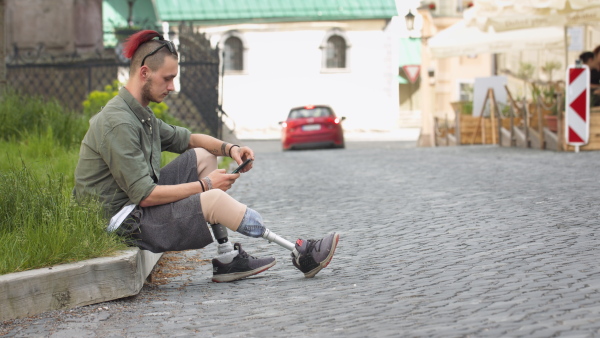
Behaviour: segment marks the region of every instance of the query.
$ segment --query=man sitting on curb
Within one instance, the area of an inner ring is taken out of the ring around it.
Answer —
[[[334,232],[319,240],[297,240],[295,244],[283,239],[265,227],[260,214],[229,196],[226,192],[241,174],[228,174],[222,169],[217,169],[217,156],[229,156],[239,164],[248,159],[254,160],[254,152],[249,148],[227,143],[207,135],[193,134],[185,128],[169,125],[156,118],[148,106],[150,102],[161,102],[174,88],[174,80],[178,72],[178,54],[172,42],[165,40],[157,31],[145,30],[130,36],[124,47],[124,55],[131,60],[128,82],[106,106],[90,120],[90,127],[81,144],[79,159],[75,172],[75,198],[80,199],[92,198],[101,201],[110,220],[108,229],[128,238],[133,245],[154,252],[177,251],[202,248],[213,241],[207,222],[209,223],[218,242],[217,255],[213,260],[213,282],[226,282],[240,279],[265,271],[276,264],[275,258],[256,258],[247,254],[238,242],[233,245],[228,241],[227,228],[245,235],[274,242],[291,251],[292,263],[309,278],[329,264],[340,237]],[[182,154],[161,170],[161,151],[169,151]],[[240,172],[246,172],[252,168],[251,163]]]

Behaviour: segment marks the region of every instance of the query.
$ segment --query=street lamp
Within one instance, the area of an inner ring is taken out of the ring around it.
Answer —
[[[408,31],[412,31],[414,29],[414,25],[415,15],[411,13],[413,12],[410,9],[405,17],[405,21]]]

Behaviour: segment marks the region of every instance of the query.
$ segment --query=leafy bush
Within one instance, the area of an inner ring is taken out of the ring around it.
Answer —
[[[122,85],[119,81],[116,80],[110,85],[105,86],[104,91],[95,91],[91,92],[83,103],[83,110],[85,115],[89,117],[99,112],[102,108],[109,100],[118,95],[119,90]],[[156,117],[171,125],[186,126],[183,122],[168,113],[169,106],[163,102],[160,103],[150,102],[149,106],[154,113]]]

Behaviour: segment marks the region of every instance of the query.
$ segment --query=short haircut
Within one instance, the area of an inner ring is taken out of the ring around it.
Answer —
[[[145,63],[153,72],[162,66],[165,56],[170,55],[176,59],[178,58],[178,54],[171,42],[166,41],[160,33],[152,30],[144,30],[133,34],[126,41],[124,45],[124,56],[131,59],[130,66],[130,73],[140,67],[143,59],[146,57]],[[170,50],[171,46],[174,49],[173,54]],[[156,49],[161,46],[165,46],[157,51]],[[164,44],[169,42],[169,48]],[[153,51],[155,54],[149,56]]]

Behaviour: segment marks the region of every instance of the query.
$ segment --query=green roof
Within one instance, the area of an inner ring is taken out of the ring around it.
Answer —
[[[174,22],[185,21],[202,22],[208,24],[243,23],[248,22],[279,22],[370,19],[388,19],[397,15],[395,0],[155,0],[158,15],[162,21]]]
[[[104,46],[114,46],[118,43],[113,30],[118,27],[128,27],[127,21],[129,13],[128,1],[123,0],[103,0],[102,6],[102,10],[104,38]],[[157,29],[159,24],[159,20],[152,0],[136,0],[133,5],[132,18],[134,26],[138,28],[147,29]]]

